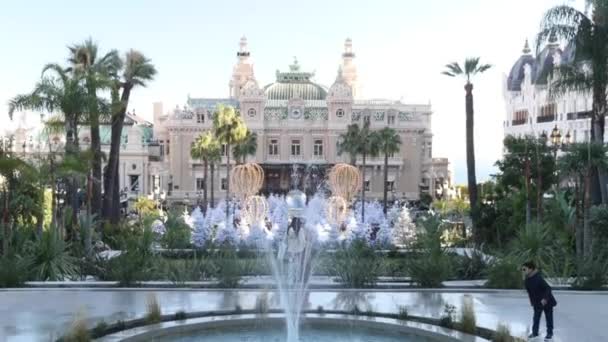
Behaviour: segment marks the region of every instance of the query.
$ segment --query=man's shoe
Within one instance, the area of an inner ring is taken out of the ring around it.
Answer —
[[[552,342],[553,340],[553,334],[547,334],[545,338],[545,342]]]
[[[539,335],[537,334],[531,334],[528,336],[528,340],[532,340],[536,339]]]

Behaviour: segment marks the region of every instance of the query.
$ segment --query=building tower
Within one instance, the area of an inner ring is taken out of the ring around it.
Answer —
[[[352,94],[354,98],[357,98],[358,96],[357,68],[353,61],[355,56],[352,47],[352,40],[349,38],[347,38],[344,45],[344,51],[342,55],[342,63],[341,67],[342,71],[342,76],[344,80],[352,89]]]
[[[229,97],[233,99],[238,99],[242,88],[249,79],[253,77],[253,65],[249,59],[250,55],[247,44],[247,38],[243,36],[240,41],[239,45],[240,45],[239,51],[237,53],[237,64],[233,68],[232,78],[229,83]]]

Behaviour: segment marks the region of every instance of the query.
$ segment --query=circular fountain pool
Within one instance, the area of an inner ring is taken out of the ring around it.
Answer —
[[[135,342],[145,341],[168,342],[286,342],[286,336],[284,318],[280,315],[271,314],[262,316],[254,315],[239,315],[191,319],[180,322],[169,322],[128,330],[99,339],[104,342],[114,341]],[[318,315],[310,314],[302,321],[299,342],[453,342],[460,341],[479,342],[487,340],[431,325],[411,322],[406,322],[383,318],[364,318],[346,315]]]

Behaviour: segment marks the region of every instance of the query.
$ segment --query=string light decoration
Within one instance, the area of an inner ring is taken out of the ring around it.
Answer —
[[[330,224],[337,225],[341,225],[348,214],[348,207],[353,198],[360,188],[362,179],[359,170],[352,165],[340,163],[342,164],[336,164],[330,171],[328,175],[328,182],[333,195],[328,199],[327,206],[327,220]]]
[[[328,179],[330,188],[334,196],[339,196],[345,199],[349,204],[360,188],[361,184],[361,176],[359,170],[355,167],[348,164],[341,163],[336,165],[329,171]]]
[[[231,171],[230,181],[235,194],[242,204],[243,214],[244,218],[251,224],[258,224],[264,221],[267,213],[268,205],[266,199],[262,196],[256,195],[262,187],[264,182],[264,172],[261,166],[255,163],[248,163],[235,166]]]
[[[327,216],[326,218],[329,223],[333,225],[340,225],[345,219],[348,212],[348,205],[345,199],[339,196],[332,196],[328,198],[327,205]]]

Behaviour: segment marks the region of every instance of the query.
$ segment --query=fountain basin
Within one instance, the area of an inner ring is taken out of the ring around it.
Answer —
[[[244,314],[238,315],[207,317],[168,322],[127,330],[106,336],[97,340],[101,342],[141,342],[146,341],[169,342],[192,342],[197,341],[232,342],[285,342],[285,319],[283,314]],[[334,314],[307,314],[302,319],[301,337],[300,342],[365,342],[369,341],[380,342],[455,342],[459,341],[476,342],[487,342],[488,340],[437,326],[414,322],[402,321],[386,318],[374,318]]]

